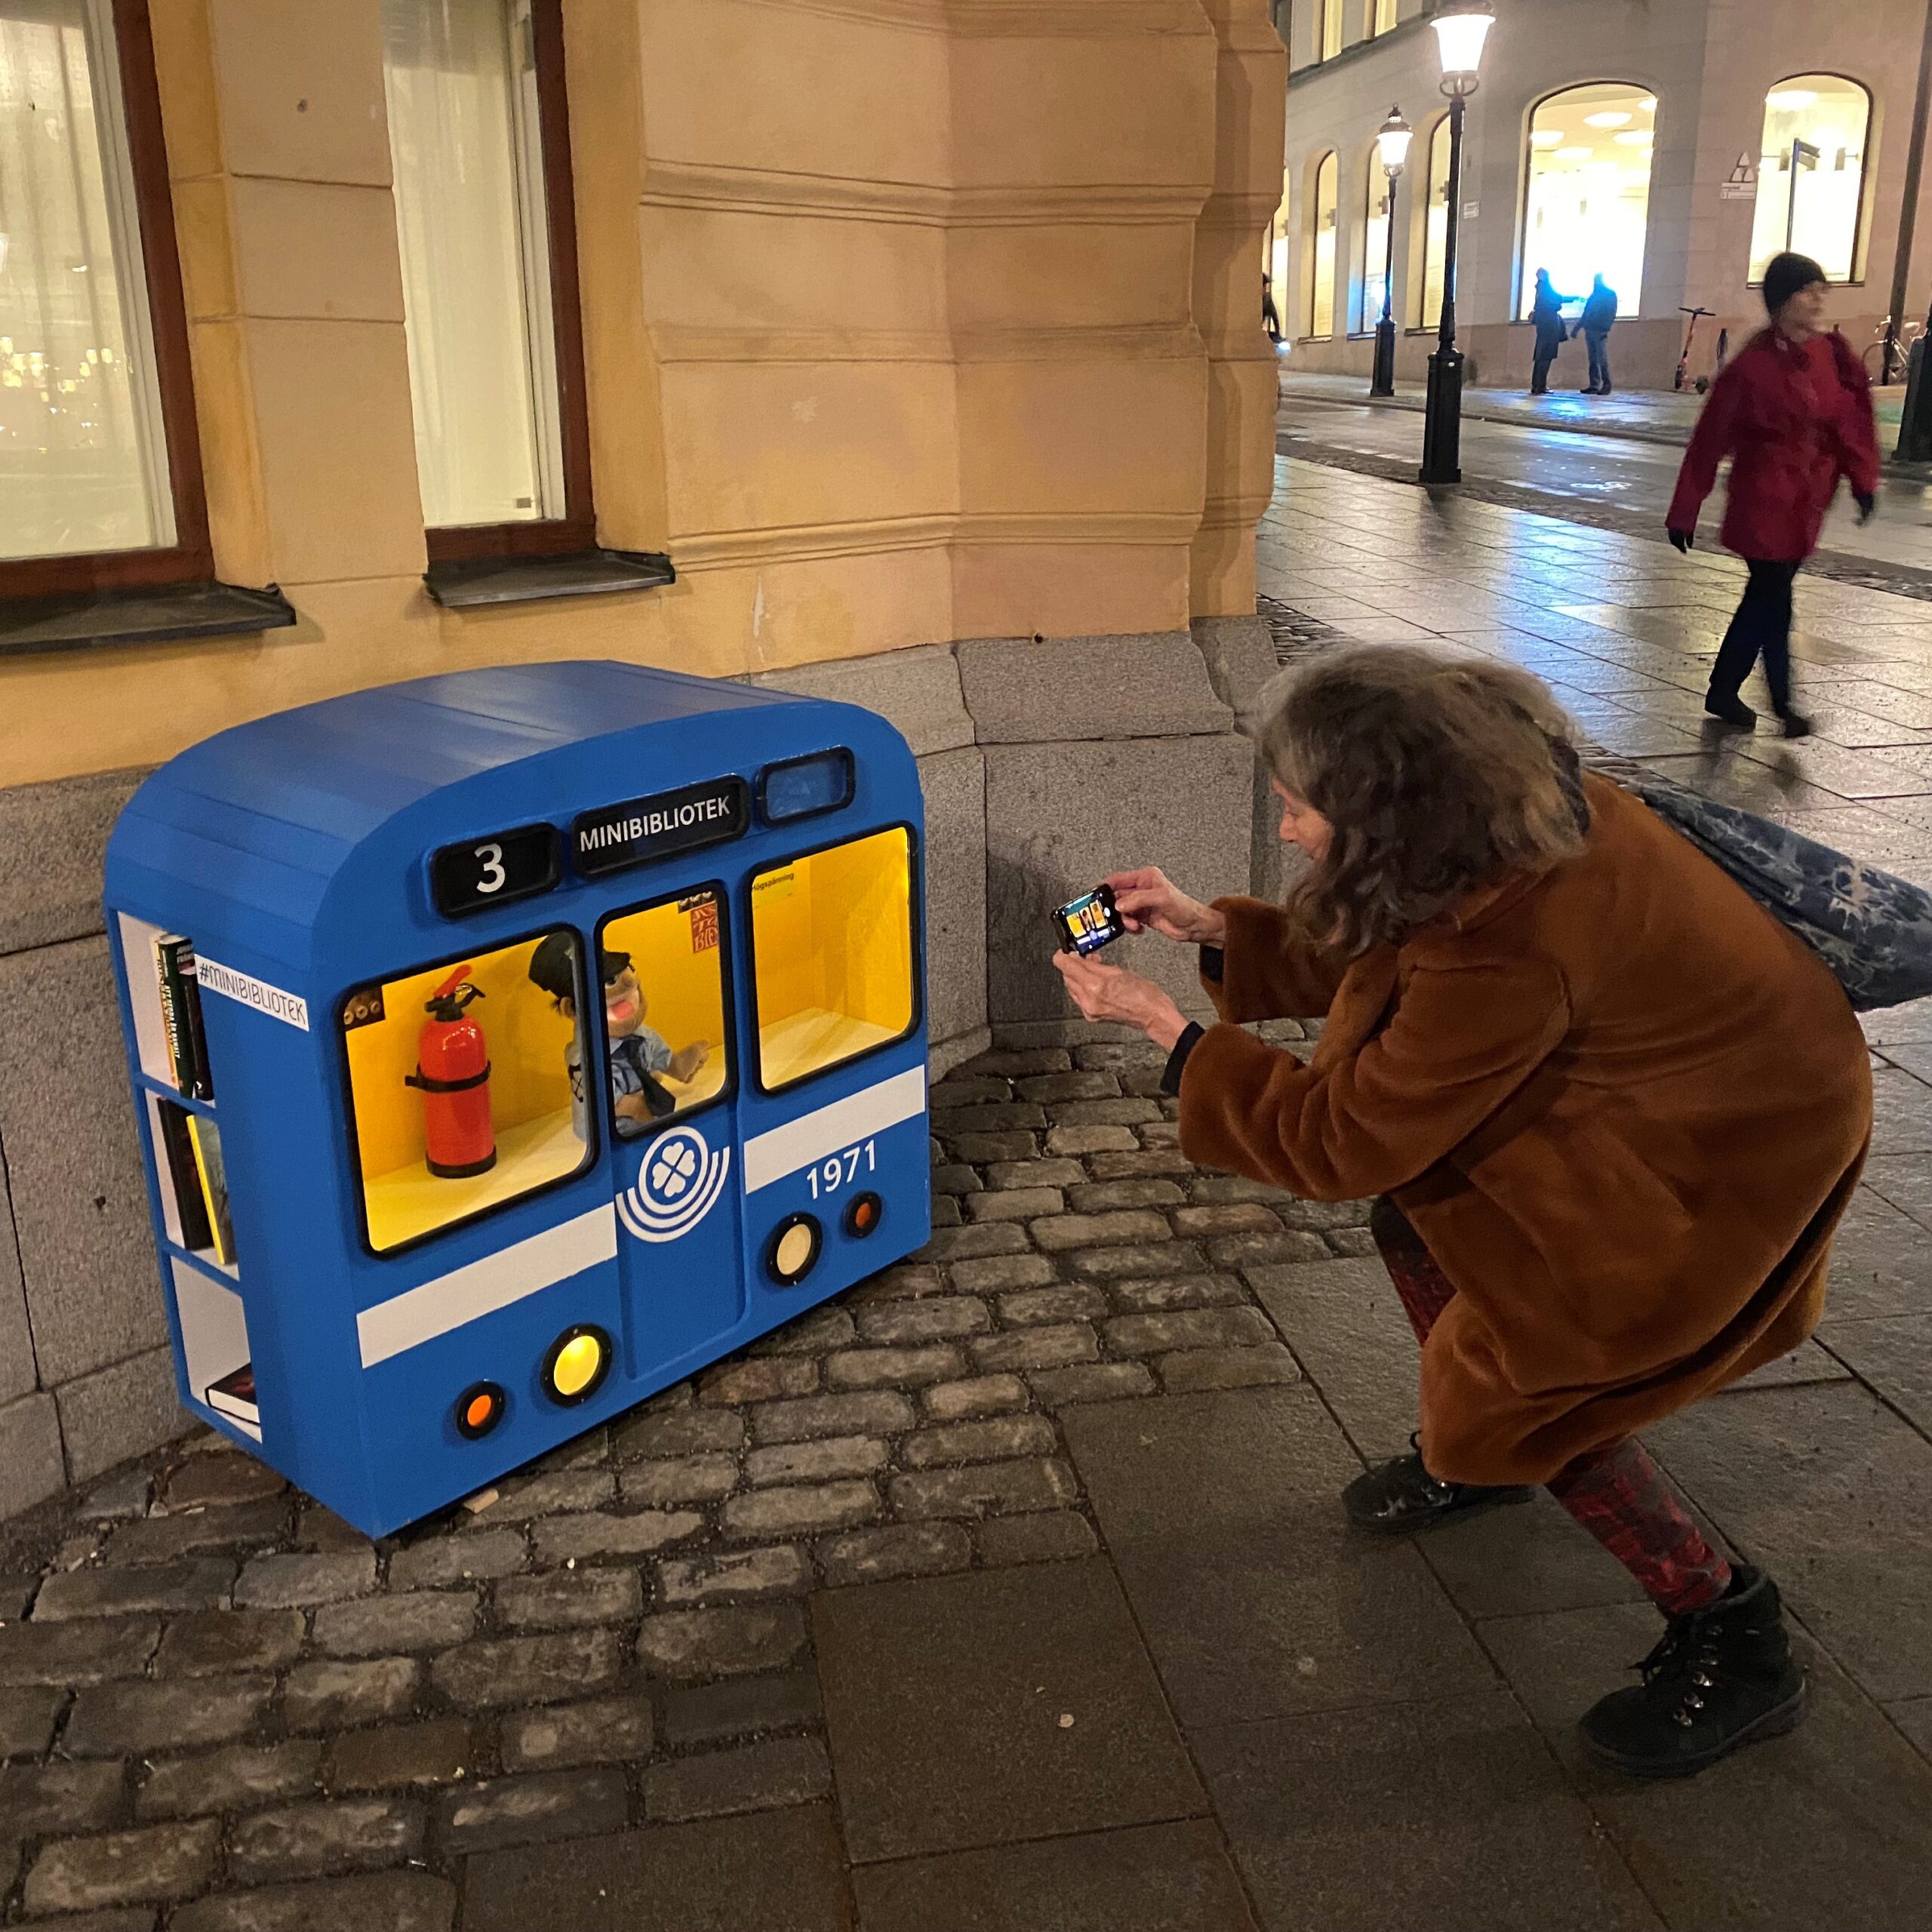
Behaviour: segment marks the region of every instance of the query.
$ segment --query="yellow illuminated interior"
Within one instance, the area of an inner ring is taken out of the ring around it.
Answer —
[[[915,1013],[909,834],[897,827],[758,873],[752,884],[752,944],[762,1084],[770,1091],[839,1064],[908,1031]]]
[[[681,1114],[715,1097],[726,1085],[729,1072],[729,1033],[724,1013],[723,969],[724,952],[724,908],[717,894],[709,891],[612,918],[600,929],[599,950],[629,953],[645,1005],[641,1023],[660,1037],[675,1054],[700,1041],[709,1050],[703,1063],[687,1081],[667,1072],[654,1075],[675,1100]],[[601,1104],[608,1104],[609,1082],[602,1082]]]
[[[491,1068],[489,1091],[497,1156],[495,1166],[480,1175],[451,1179],[431,1174],[425,1162],[425,1095],[404,1082],[416,1069],[428,997],[460,961],[406,974],[380,986],[382,1019],[349,1024],[365,1003],[355,995],[349,1001],[344,1032],[361,1185],[371,1246],[382,1253],[524,1195],[577,1171],[586,1158],[586,1143],[574,1120],[566,1055],[577,1026],[528,976],[537,940],[475,955],[468,977],[485,996],[467,1010],[482,1029]]]
[[[603,1360],[604,1351],[601,1343],[594,1335],[583,1334],[574,1337],[560,1350],[553,1364],[551,1382],[558,1393],[568,1398],[581,1393],[595,1378]]]

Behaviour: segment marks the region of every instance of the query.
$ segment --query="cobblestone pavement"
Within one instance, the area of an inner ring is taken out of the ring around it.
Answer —
[[[1023,1026],[933,1090],[937,1235],[926,1252],[500,1485],[496,1498],[372,1545],[250,1460],[204,1436],[0,1534],[0,1919],[97,1932],[1341,1932],[1921,1925],[1932,1877],[1932,1010],[1874,1020],[1880,1136],[1817,1342],[1650,1438],[1718,1534],[1784,1583],[1814,1671],[1811,1721],[1684,1786],[1633,1786],[1581,1761],[1571,1724],[1651,1643],[1657,1623],[1620,1568],[1546,1501],[1386,1548],[1347,1533],[1334,1494],[1364,1459],[1401,1450],[1412,1423],[1415,1352],[1355,1206],[1312,1205],[1186,1163],[1146,1044],[1075,1022]],[[1735,576],[1723,561],[1326,469],[1287,465],[1263,561],[1285,648],[1417,637],[1515,658],[1551,678],[1598,740],[1932,880],[1932,624],[1902,599],[1835,586],[1801,590],[1820,740],[1706,750],[1694,705]]]

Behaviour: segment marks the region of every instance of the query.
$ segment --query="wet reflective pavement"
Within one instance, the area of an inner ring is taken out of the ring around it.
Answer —
[[[1466,478],[1516,486],[1549,498],[1552,514],[1574,513],[1578,506],[1596,506],[1648,518],[1660,529],[1682,457],[1678,445],[1647,437],[1686,435],[1693,412],[1681,398],[1660,398],[1642,436],[1589,433],[1465,417],[1460,457]],[[1278,451],[1319,462],[1332,453],[1407,466],[1420,463],[1423,419],[1416,408],[1347,400],[1327,381],[1316,392],[1300,380],[1284,384],[1278,423]],[[1823,547],[1835,552],[1894,567],[1932,572],[1932,488],[1920,481],[1888,474],[1881,487],[1879,512],[1869,525],[1859,527],[1854,508],[1842,491],[1827,520]],[[1704,510],[1700,543],[1714,546],[1721,509],[1721,482]],[[1470,407],[1484,408],[1491,392],[1473,392]],[[1497,400],[1514,406],[1527,398],[1497,395]]]

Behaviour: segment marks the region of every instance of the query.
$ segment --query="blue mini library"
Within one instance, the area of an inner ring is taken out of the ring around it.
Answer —
[[[605,662],[461,672],[337,698],[238,727],[181,754],[141,786],[112,835],[105,894],[165,1297],[183,1402],[366,1533],[383,1534],[447,1505],[923,1245],[930,1231],[919,784],[908,746],[882,718],[859,708]]]

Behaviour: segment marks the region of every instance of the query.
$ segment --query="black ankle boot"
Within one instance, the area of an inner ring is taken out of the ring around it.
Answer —
[[[1430,1475],[1423,1464],[1418,1447],[1413,1454],[1380,1463],[1347,1485],[1342,1494],[1345,1509],[1351,1521],[1361,1529],[1381,1534],[1405,1534],[1496,1505],[1527,1502],[1534,1492],[1526,1487],[1493,1487],[1441,1481]]]
[[[1644,1683],[1604,1697],[1582,1718],[1580,1729],[1585,1747],[1598,1760],[1630,1775],[1661,1779],[1692,1775],[1739,1747],[1793,1730],[1803,1715],[1806,1675],[1792,1657],[1777,1585],[1755,1568],[1740,1565],[1726,1596],[1702,1610],[1670,1617],[1664,1636],[1641,1666]]]
[[[1813,734],[1814,725],[1810,717],[1788,706],[1779,713],[1783,724],[1783,735],[1787,740],[1802,739]]]
[[[1754,730],[1757,715],[1734,693],[1725,694],[1712,689],[1707,693],[1704,709],[1708,714],[1729,727],[1743,731]]]

